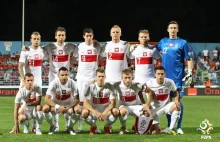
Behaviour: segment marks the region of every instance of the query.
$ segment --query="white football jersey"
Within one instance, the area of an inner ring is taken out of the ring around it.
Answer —
[[[118,96],[118,107],[122,105],[128,106],[135,105],[140,105],[141,103],[139,98],[138,93],[142,88],[142,85],[138,83],[132,82],[132,85],[130,87],[126,87],[123,82],[123,81],[119,82],[118,82],[113,85],[117,96]]]
[[[85,96],[86,99],[90,100],[90,104],[94,109],[98,109],[103,112],[110,104],[110,100],[115,98],[113,91],[113,86],[109,83],[104,83],[106,84],[102,87],[100,87],[96,84],[98,83],[94,83],[90,85],[87,90]]]
[[[121,41],[117,43],[113,43],[112,41],[106,43],[104,51],[101,55],[106,57],[106,81],[109,82],[116,81],[120,81],[121,79],[121,73],[124,69],[128,68],[127,58],[129,53],[129,46],[128,42],[124,41],[121,40]]]
[[[50,77],[53,77],[53,79],[49,78],[50,83],[57,75],[58,71],[61,67],[66,67],[69,71],[70,63],[70,53],[73,52],[74,52],[73,56],[74,55],[75,56],[75,52],[77,47],[76,45],[71,43],[66,43],[66,42],[61,46],[60,46],[56,43],[50,43],[42,48],[45,50],[46,50],[49,55],[49,60],[50,58],[49,65],[49,73]]]
[[[88,45],[84,42],[78,45],[78,67],[77,74],[76,78],[81,80],[84,81],[93,81],[95,78],[96,71],[98,67],[98,58],[101,48],[102,47],[94,47],[94,45]]]
[[[34,77],[35,84],[37,84],[37,85],[42,87],[42,60],[47,58],[46,57],[48,56],[44,55],[48,53],[44,53],[43,49],[40,46],[36,49],[30,48],[30,50],[28,51],[21,51],[21,56],[20,54],[19,62],[24,63],[25,63],[24,67],[23,71],[24,69],[24,74],[27,73],[32,73]]]
[[[132,52],[130,55],[131,60],[132,59],[135,59],[135,82],[138,82],[143,84],[148,81],[150,80],[148,79],[154,78],[154,58],[158,59],[162,57],[161,56],[156,48],[152,48],[151,45],[148,45],[148,47],[141,47],[139,44]]]
[[[42,88],[39,86],[35,85],[33,89],[29,90],[25,89],[27,88],[25,87],[20,88],[15,98],[15,103],[18,104],[22,104],[23,102],[24,101],[28,103],[29,102],[31,102],[36,101],[36,97],[41,96],[42,96]],[[26,110],[32,110],[36,107],[34,106],[28,106],[27,105]]]
[[[64,85],[61,84],[59,78],[54,79],[49,85],[49,88],[47,90],[46,95],[49,95],[53,98],[51,98],[54,103],[57,104],[64,106],[69,105],[71,104],[74,97],[78,95],[77,86],[75,81],[69,78],[68,79],[67,83]]]
[[[152,79],[147,82],[147,87],[153,90],[155,94],[155,98],[151,103],[152,108],[158,108],[158,109],[163,107],[170,102],[170,92],[172,91],[176,91],[177,89],[175,84],[174,81],[168,78],[166,78],[164,79],[164,83],[162,84],[158,84],[156,80],[156,78]]]

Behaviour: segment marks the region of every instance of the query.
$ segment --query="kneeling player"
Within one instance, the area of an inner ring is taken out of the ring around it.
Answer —
[[[43,111],[46,119],[50,126],[50,132],[47,134],[53,134],[54,132],[54,126],[52,122],[52,113],[55,114],[59,113],[64,114],[65,119],[66,123],[66,129],[71,135],[75,135],[75,134],[72,128],[73,128],[73,122],[74,124],[78,121],[81,111],[82,110],[76,106],[79,102],[77,91],[76,82],[68,77],[68,71],[66,67],[61,67],[59,70],[58,74],[58,78],[57,78],[51,82],[45,96],[45,104],[47,104],[43,106]]]
[[[34,78],[33,74],[29,73],[26,73],[24,79],[24,87],[20,88],[17,94],[15,99],[14,114],[14,120],[15,124],[13,129],[12,132],[14,133],[18,133],[19,131],[19,123],[22,124],[23,124],[27,127],[24,127],[24,133],[28,133],[29,122],[28,121],[33,118],[37,119],[36,120],[36,135],[40,135],[42,134],[40,128],[43,118],[42,110],[42,106],[40,105],[41,101],[42,92],[41,91],[41,87],[34,85]]]
[[[165,77],[165,69],[161,66],[160,66],[155,69],[156,72],[155,73],[156,78],[151,80],[147,82],[147,86],[152,89],[150,91],[149,89],[147,105],[151,110],[152,114],[154,118],[153,125],[151,130],[152,134],[156,134],[158,129],[158,125],[160,122],[160,118],[162,114],[167,114],[171,115],[171,121],[168,133],[176,135],[176,132],[173,130],[176,123],[180,116],[180,104],[178,98],[179,100],[179,94],[175,85],[174,81]],[[173,91],[175,94],[175,102],[170,102],[170,91]]]
[[[119,114],[119,111],[115,106],[116,101],[115,96],[113,92],[113,86],[109,83],[105,83],[105,71],[101,69],[97,69],[96,72],[96,82],[90,85],[87,90],[85,96],[84,103],[84,108],[82,112],[82,118],[86,120],[84,121],[91,126],[90,131],[90,135],[94,134],[97,127],[96,125],[96,121],[97,119],[101,121],[107,120],[107,122],[104,127],[105,134],[110,134],[110,128],[112,124],[116,121]]]
[[[117,94],[118,98],[118,105],[120,113],[119,120],[120,118],[121,125],[121,129],[119,133],[121,135],[125,133],[126,131],[126,121],[129,115],[137,117],[142,115],[143,111],[146,113],[147,112],[147,108],[145,104],[141,105],[140,100],[139,98],[138,100],[139,94],[138,96],[139,91],[141,91],[143,87],[141,84],[133,82],[132,79],[132,74],[131,70],[127,69],[126,69],[122,71],[122,81],[114,84],[114,88]],[[146,133],[151,125],[152,119],[149,114],[147,114],[146,121],[148,122],[145,127],[144,133]],[[149,124],[149,128],[148,126]]]

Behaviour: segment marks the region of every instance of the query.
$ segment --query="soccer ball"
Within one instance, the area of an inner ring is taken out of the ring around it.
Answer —
[[[208,119],[204,119],[206,120],[202,121],[202,123],[200,123],[200,128],[197,128],[197,131],[201,131],[203,135],[204,134],[210,134],[213,129],[213,125],[210,123]]]

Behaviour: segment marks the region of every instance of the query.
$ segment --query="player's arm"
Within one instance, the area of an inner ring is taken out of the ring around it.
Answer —
[[[24,72],[23,68],[25,65],[25,63],[23,62],[19,62],[18,70],[22,81],[24,81]]]
[[[19,133],[19,127],[18,116],[18,112],[20,105],[19,103],[15,103],[14,108],[14,126],[13,131],[15,134]]]
[[[62,106],[58,104],[56,104],[51,100],[52,96],[47,94],[45,97],[45,104],[46,104],[51,107],[54,107],[56,112],[57,111],[58,111],[63,113],[67,111],[66,107],[64,106]]]
[[[102,111],[102,120],[104,120],[108,114],[108,112],[109,112],[115,107],[116,103],[116,99],[114,98],[110,100],[110,104],[109,105],[104,111],[103,113]]]
[[[41,96],[36,96],[36,100],[32,102],[26,102],[26,106],[35,106],[40,105],[41,101]]]
[[[143,111],[144,109],[148,110],[150,108],[151,104],[151,102],[152,102],[154,97],[153,96],[155,95],[153,89],[152,91],[149,87],[146,92],[148,93],[147,101],[144,105],[143,103]]]
[[[76,95],[73,100],[71,104],[66,107],[70,108],[73,108],[77,105],[79,104],[79,95]]]

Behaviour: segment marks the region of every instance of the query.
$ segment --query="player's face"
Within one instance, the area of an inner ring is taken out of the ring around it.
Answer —
[[[37,47],[40,45],[41,37],[40,35],[33,35],[35,34],[31,35],[31,39],[30,40],[32,44],[32,46]]]
[[[168,27],[167,31],[168,31],[170,38],[176,38],[177,37],[178,29],[178,25],[176,24],[170,24]]]
[[[163,70],[156,70],[155,76],[156,76],[157,83],[159,84],[163,84],[164,82],[165,75],[165,71]]]
[[[91,44],[93,40],[93,33],[85,33],[83,36],[83,37],[85,40],[85,42]]]
[[[131,85],[132,81],[132,74],[130,73],[128,74],[122,74],[122,78],[123,82],[127,87]]]
[[[101,86],[104,85],[105,77],[105,73],[103,73],[97,72],[96,76],[96,80],[99,86],[100,84]]]
[[[66,83],[68,80],[68,71],[62,71],[62,69],[59,73],[58,77],[59,77],[60,82],[62,85],[66,84]]]
[[[56,35],[55,36],[55,40],[56,38],[57,42],[62,43],[65,41],[66,37],[66,33],[63,31],[57,31]]]
[[[113,40],[120,40],[121,33],[121,29],[119,28],[112,28],[110,34]]]
[[[140,42],[140,44],[144,45],[146,43],[150,40],[149,34],[145,33],[139,33],[139,35],[138,39]]]
[[[34,77],[32,75],[31,77],[25,76],[25,81],[24,79],[25,86],[27,89],[31,89],[34,84]]]

